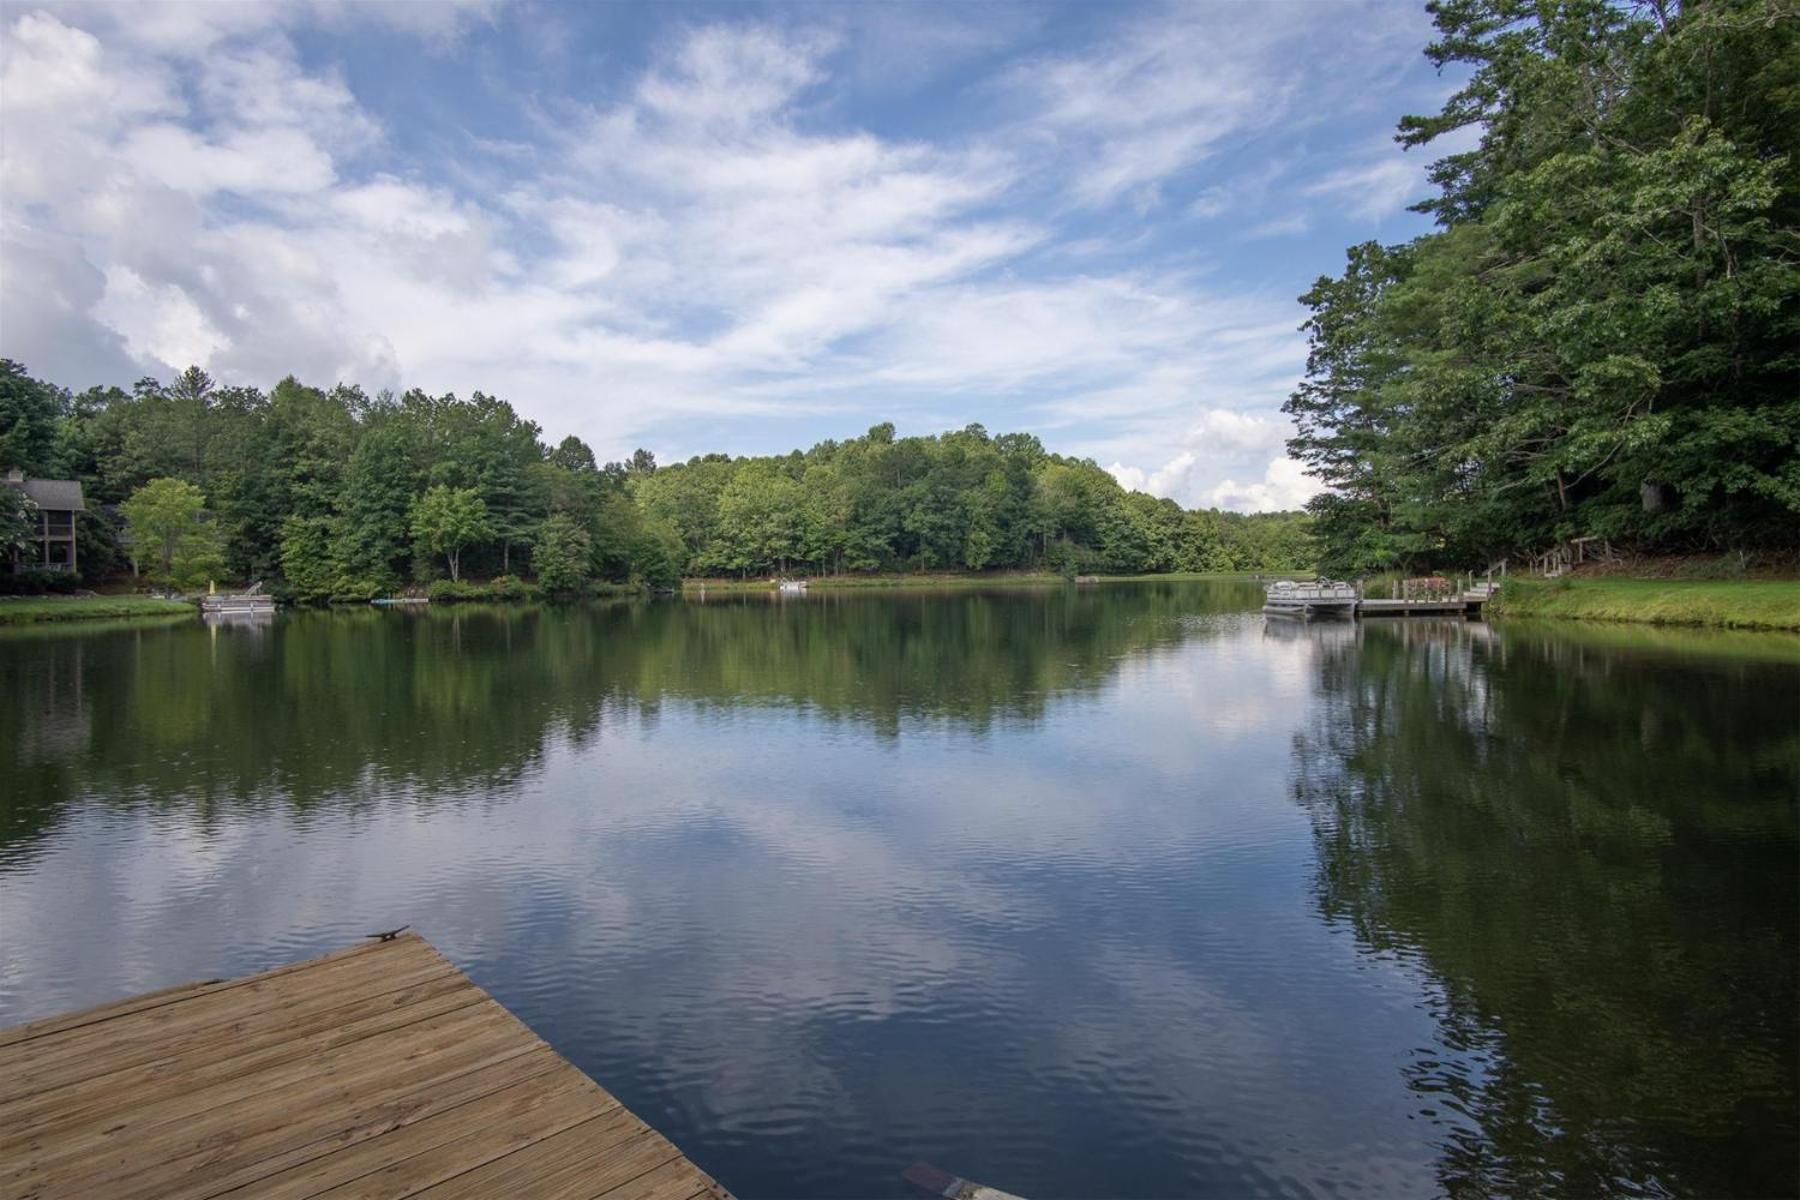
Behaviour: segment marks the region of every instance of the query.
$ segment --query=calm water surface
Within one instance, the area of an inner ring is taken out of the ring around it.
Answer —
[[[1481,624],[1265,625],[1254,587],[1169,584],[1003,594],[847,595],[541,610],[299,613],[260,627],[73,628],[0,634],[0,1025],[194,978],[250,972],[410,922],[558,1048],[745,1198],[907,1196],[897,1173],[919,1158],[1028,1196],[1783,1195],[1797,1190],[1800,640]]]

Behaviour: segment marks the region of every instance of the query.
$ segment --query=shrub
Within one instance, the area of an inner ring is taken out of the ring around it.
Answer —
[[[533,588],[523,580],[518,577],[510,575],[502,575],[491,580],[486,586],[486,594],[485,598],[504,601],[518,601],[532,598],[535,593]]]
[[[517,577],[501,576],[485,583],[466,580],[439,579],[429,584],[424,592],[432,603],[487,602],[503,602],[532,600],[538,597],[538,590]]]
[[[340,578],[332,589],[330,600],[334,603],[363,603],[388,594],[390,590],[381,581],[365,578]]]
[[[590,536],[567,514],[558,514],[551,517],[540,527],[533,553],[533,561],[540,585],[550,593],[572,593],[580,590],[586,581],[592,553]]]
[[[36,569],[26,569],[16,572],[0,572],[0,594],[36,595],[41,594],[72,594],[80,585],[80,577],[73,572],[55,571]]]
[[[475,601],[486,599],[487,595],[483,586],[472,581],[438,579],[427,585],[426,594],[431,603],[453,603]]]

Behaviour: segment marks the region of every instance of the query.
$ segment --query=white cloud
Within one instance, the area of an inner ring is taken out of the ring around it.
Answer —
[[[1083,204],[1105,204],[1134,189],[1151,188],[1207,155],[1223,138],[1277,118],[1291,92],[1291,79],[1270,69],[1269,48],[1283,40],[1275,24],[1257,20],[1251,9],[1214,9],[1203,20],[1196,11],[1180,10],[1137,23],[1097,51],[1030,61],[1010,72],[1009,84],[1037,104],[1031,128],[1056,140],[1082,159],[1072,190]]]
[[[1211,506],[1252,512],[1265,512],[1298,509],[1322,490],[1317,481],[1306,474],[1304,465],[1296,460],[1282,456],[1270,460],[1262,480],[1241,485],[1234,479],[1226,479],[1207,494]]]
[[[61,5],[72,21],[96,26],[110,39],[128,42],[161,55],[201,58],[223,41],[274,31],[309,26],[343,29],[365,26],[384,27],[414,36],[434,47],[449,45],[474,25],[493,19],[503,0],[255,0],[90,0]]]
[[[150,284],[127,267],[115,267],[107,272],[105,290],[95,309],[107,325],[122,335],[130,352],[140,357],[169,362],[208,362],[225,344],[225,338],[214,328],[192,298],[176,284]]]
[[[1311,226],[1310,220],[1304,215],[1297,214],[1284,217],[1276,218],[1261,222],[1251,227],[1243,236],[1247,239],[1253,239],[1299,235],[1308,231]]]
[[[797,39],[783,36],[770,27],[717,25],[691,31],[681,39],[669,63],[648,73],[637,89],[637,104],[647,113],[682,126],[728,134],[778,116],[801,90],[823,78],[818,61],[827,45],[816,37]]]
[[[1276,482],[1277,464],[1286,463],[1285,457],[1275,457],[1262,484],[1239,486],[1228,478],[1223,485],[1212,484],[1223,475],[1259,465],[1278,455],[1292,428],[1285,418],[1266,412],[1214,408],[1203,410],[1172,443],[1181,448],[1168,457],[1169,442],[1163,442],[1161,466],[1149,469],[1115,461],[1108,469],[1125,487],[1179,500],[1185,504],[1260,511],[1295,506],[1284,502],[1294,493]]]
[[[1163,261],[1147,229],[1097,223],[1096,211],[1119,199],[1143,205],[1229,143],[1292,117],[1307,47],[1323,36],[1242,8],[1176,9],[1129,17],[1095,47],[991,66],[954,136],[909,137],[842,119],[843,75],[902,86],[870,62],[855,19],[784,23],[739,19],[670,27],[641,69],[595,79],[586,103],[566,94],[529,102],[537,123],[468,141],[464,154],[417,151],[391,109],[373,113],[317,42],[355,26],[445,43],[507,16],[486,5],[295,3],[71,6],[17,15],[0,39],[0,165],[7,352],[73,386],[199,363],[223,379],[266,385],[280,376],[503,394],[552,433],[577,432],[607,455],[647,441],[683,418],[936,405],[953,421],[1042,429],[1058,447],[1095,455],[1155,491],[1199,503],[1225,478],[1256,478],[1282,441],[1277,408],[1304,361],[1290,289],[1246,287],[1208,274],[1201,245],[1184,262]],[[1287,152],[1236,174],[1183,182],[1184,218],[1258,212],[1299,161]],[[959,18],[910,42],[972,61],[998,46],[994,31],[1031,25],[1011,17],[973,29]],[[1361,8],[1343,22],[1363,74],[1382,64],[1383,16]],[[1272,216],[1260,232],[1297,232],[1299,216]],[[1231,493],[1261,504],[1268,478]],[[1352,188],[1349,174],[1313,186]]]
[[[1389,145],[1384,153],[1372,160],[1342,167],[1306,187],[1303,194],[1329,198],[1357,217],[1372,219],[1393,215],[1427,194],[1428,185],[1425,172],[1429,162],[1417,156],[1407,158],[1399,147]]]
[[[303,132],[289,128],[255,132],[236,130],[208,139],[176,124],[156,124],[133,130],[118,148],[119,159],[133,169],[142,181],[201,197],[225,190],[249,195],[267,192],[311,193],[330,186],[336,177],[331,157]]]

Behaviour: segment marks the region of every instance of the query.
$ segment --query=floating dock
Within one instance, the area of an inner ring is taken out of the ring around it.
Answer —
[[[1486,603],[1498,589],[1491,583],[1476,583],[1447,595],[1400,599],[1364,599],[1356,585],[1329,582],[1301,583],[1283,581],[1266,587],[1263,612],[1268,615],[1309,619],[1322,617],[1365,618],[1418,616],[1449,616],[1480,617]]]
[[[258,615],[273,614],[276,608],[273,597],[263,594],[233,593],[201,595],[199,604],[204,615],[238,615],[251,614]]]
[[[1408,600],[1396,599],[1364,599],[1357,602],[1355,613],[1358,617],[1411,616],[1479,615],[1486,599],[1464,595],[1444,598]]]
[[[726,1192],[671,1144],[554,1051],[419,936],[403,935],[255,975],[187,985],[0,1031],[0,1197],[19,1200],[85,1196],[122,1200],[419,1197],[423,1200],[730,1200]]]

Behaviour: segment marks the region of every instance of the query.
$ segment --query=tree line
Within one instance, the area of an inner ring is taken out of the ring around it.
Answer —
[[[1800,211],[1800,12],[1791,1],[1437,0],[1431,62],[1468,71],[1439,114],[1402,120],[1398,140],[1413,147],[1462,129],[1479,130],[1478,143],[1433,165],[1436,195],[1417,207],[1436,216],[1439,229],[1402,245],[1355,245],[1342,275],[1322,278],[1306,296],[1311,350],[1306,377],[1285,407],[1299,428],[1289,450],[1331,489],[1312,502],[1324,565],[1338,571],[1475,566],[1587,536],[1650,551],[1790,551],[1800,546]]]
[[[579,592],[594,580],[672,588],[682,577],[1015,568],[1065,572],[1143,573],[1306,569],[1313,559],[1309,517],[1299,513],[1251,515],[1193,509],[1124,488],[1094,461],[1053,454],[1028,433],[991,436],[978,425],[936,436],[900,437],[885,423],[859,437],[765,458],[711,454],[661,468],[647,450],[605,465],[573,435],[552,446],[506,402],[490,395],[369,394],[350,384],[321,390],[287,377],[269,390],[219,384],[195,366],[173,380],[74,392],[31,377],[20,364],[0,359],[0,462],[36,476],[80,479],[93,512],[79,524],[80,562],[89,579],[115,573],[132,562],[173,587],[195,587],[212,578],[259,580],[297,600],[361,599],[416,585],[465,586],[463,578],[532,576],[548,592]]]

